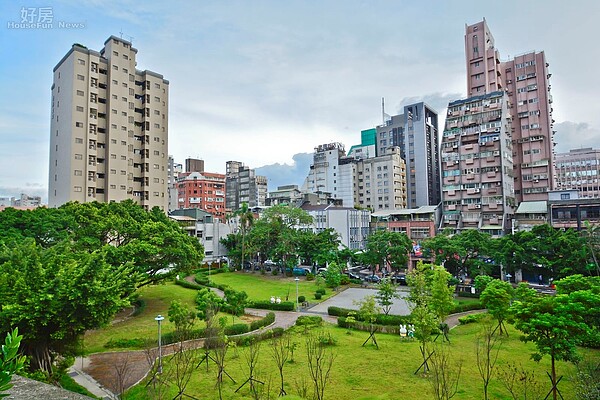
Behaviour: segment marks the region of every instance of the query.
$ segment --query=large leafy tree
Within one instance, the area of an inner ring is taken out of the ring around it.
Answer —
[[[398,270],[406,267],[408,261],[409,253],[412,248],[412,243],[406,234],[398,232],[393,232],[385,230],[377,230],[367,237],[367,242],[366,249],[363,255],[365,261],[374,268],[378,264],[381,268],[388,267],[394,270]]]
[[[497,328],[500,334],[508,334],[504,326],[504,321],[509,317],[510,313],[509,312],[514,291],[512,285],[508,282],[495,279],[487,284],[480,296],[481,303],[487,308],[489,313],[497,320]]]
[[[444,232],[431,238],[426,239],[423,243],[424,250],[432,257],[434,262],[439,265],[443,265],[453,276],[459,276],[464,274],[473,276],[484,273],[488,273],[491,265],[485,260],[493,254],[492,240],[490,235],[475,229],[467,229],[456,235],[451,235],[447,232]]]
[[[377,292],[375,296],[377,302],[382,309],[384,314],[388,315],[394,302],[394,299],[397,299],[401,297],[397,290],[397,286],[388,278],[383,278],[377,286]]]
[[[24,242],[12,244],[10,248],[4,245],[0,250],[0,331],[6,331],[17,326],[23,334],[22,346],[25,354],[32,357],[32,368],[51,372],[54,355],[60,353],[74,344],[78,336],[89,329],[97,328],[109,322],[115,313],[129,302],[129,297],[135,290],[137,274],[132,263],[114,266],[107,262],[107,256],[105,248],[91,253],[73,251],[73,244],[65,241],[45,250],[30,239]]]
[[[554,296],[538,295],[531,289],[521,289],[522,292],[526,290],[532,291],[526,295],[520,293],[518,298],[526,298],[527,301],[516,300],[510,310],[515,318],[515,327],[523,333],[522,340],[535,343],[537,351],[531,355],[534,360],[540,360],[545,354],[551,357],[551,378],[553,386],[553,400],[557,399],[558,394],[556,386],[557,382],[556,360],[576,362],[579,358],[576,347],[580,338],[589,333],[590,328],[586,321],[589,304],[600,304],[600,295],[589,291],[578,291],[568,294],[558,294]]]

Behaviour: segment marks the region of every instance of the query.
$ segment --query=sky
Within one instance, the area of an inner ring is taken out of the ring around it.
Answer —
[[[445,1],[272,0],[168,1],[47,0],[43,1],[0,1],[0,158],[0,196],[39,195],[47,199],[49,138],[52,70],[75,42],[99,52],[109,35],[121,36],[138,49],[137,67],[161,73],[170,82],[169,117],[169,153],[181,164],[187,157],[202,158],[207,171],[224,173],[227,160],[240,161],[269,178],[269,190],[285,184],[303,184],[316,145],[341,141],[347,148],[360,143],[360,131],[381,124],[381,98],[385,98],[386,114],[398,114],[406,103],[424,101],[441,113],[440,132],[447,102],[466,97],[464,46],[464,27],[486,18],[503,60],[532,50],[545,51],[550,66],[557,153],[583,147],[600,148],[600,103],[597,96],[600,84],[596,77],[600,56],[596,43],[600,35],[595,24],[600,17],[600,1],[565,0]],[[24,10],[39,16],[41,9],[52,16],[52,28],[16,29]]]

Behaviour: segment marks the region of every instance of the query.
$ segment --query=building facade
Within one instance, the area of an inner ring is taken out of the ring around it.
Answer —
[[[304,204],[301,208],[313,217],[313,224],[309,227],[313,232],[318,233],[328,229],[332,229],[339,234],[341,245],[354,250],[362,250],[366,248],[366,239],[370,232],[370,211],[366,210],[359,210],[354,208],[323,204],[317,205]]]
[[[600,198],[600,150],[588,148],[570,150],[568,153],[557,153],[555,158],[556,160],[556,174],[557,190],[578,190],[580,198]]]
[[[166,211],[168,207],[167,175],[168,171],[168,105],[169,83],[162,75],[149,71],[136,69],[137,50],[129,42],[112,35],[104,44],[104,48],[99,52],[75,44],[54,69],[54,78],[52,88],[48,206],[55,207],[70,201],[86,202],[91,201],[105,202],[132,199],[147,209],[157,206]]]
[[[265,206],[267,195],[267,178],[256,174],[254,169],[251,169],[238,161],[228,161],[226,164],[226,208],[233,211],[238,210],[243,203],[247,203],[249,207],[260,207]]]
[[[195,236],[204,247],[204,262],[210,262],[222,260],[227,254],[227,250],[220,240],[227,237],[232,231],[231,226],[225,223],[214,220],[213,216],[209,213],[203,210],[196,208],[178,209],[170,213],[170,217],[179,223],[183,229],[187,231],[190,236]]]
[[[226,188],[225,175],[223,174],[204,172],[187,172],[181,174],[177,182],[177,187],[178,209],[182,209],[195,208],[203,210],[211,214],[215,221],[226,222],[226,209],[225,205],[226,193]]]
[[[391,147],[400,147],[400,155],[406,164],[407,207],[412,208],[428,205],[438,205],[441,201],[441,181],[438,118],[438,113],[425,103],[421,102],[405,106],[403,114],[393,116],[383,125],[377,127],[377,156],[386,154],[387,149]]]
[[[465,48],[467,71],[467,92],[469,96],[476,96],[497,91],[506,91],[508,95],[509,108],[514,119],[512,126],[513,156],[515,195],[518,204],[523,201],[539,201],[548,199],[548,190],[555,189],[554,171],[552,101],[550,90],[548,67],[544,52],[529,52],[501,62],[499,52],[496,48],[493,36],[485,20],[466,26],[465,41]]]
[[[391,147],[386,149],[386,154],[371,158],[360,159],[355,161],[356,169],[356,196],[359,208],[366,208],[375,211],[401,209],[407,207],[407,194],[406,190],[407,186],[406,178],[407,176],[405,162],[401,156],[399,147]]]
[[[174,210],[178,208],[178,195],[177,180],[179,179],[179,175],[183,172],[183,165],[180,163],[176,163],[173,156],[170,155],[168,159],[168,210],[170,211]]]
[[[510,232],[515,206],[513,175],[511,128],[507,94],[503,91],[499,91],[449,103],[447,116],[442,141],[443,188],[443,218],[439,228],[449,228],[456,232],[466,229],[480,229],[497,236]]]

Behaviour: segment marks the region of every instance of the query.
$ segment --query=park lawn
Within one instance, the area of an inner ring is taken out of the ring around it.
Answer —
[[[328,348],[336,355],[325,392],[325,399],[370,400],[402,400],[419,398],[426,399],[433,398],[429,381],[420,374],[414,375],[422,360],[417,341],[402,341],[397,335],[376,334],[379,350],[370,343],[361,346],[368,336],[367,332],[352,331],[350,335],[344,329],[329,325],[322,329],[316,329],[311,332],[332,336],[338,343]],[[483,398],[481,379],[477,370],[475,345],[481,325],[474,323],[454,328],[450,333],[451,344],[446,344],[453,362],[462,361],[462,370],[456,398],[463,400],[479,400]],[[509,327],[510,336],[504,340],[499,354],[498,365],[505,366],[509,363],[515,363],[535,372],[535,377],[543,384],[542,397],[551,389],[545,372],[550,370],[550,359],[545,356],[539,364],[531,360],[530,355],[534,350],[534,344],[521,342],[517,331]],[[297,395],[297,387],[304,378],[309,386],[309,398],[312,392],[304,344],[305,335],[311,334],[298,327],[292,329],[292,341],[299,344],[293,355],[295,362],[286,364],[284,370],[287,394]],[[239,347],[228,351],[225,369],[236,380],[235,384],[225,377],[223,388],[223,399],[251,398],[247,385],[237,393],[233,392],[248,378],[245,358],[248,348]],[[215,386],[216,366],[211,362],[208,373],[205,364],[195,371],[185,393],[199,399],[214,399],[218,397]],[[272,398],[277,398],[279,375],[271,356],[271,349],[268,341],[262,341],[261,345],[256,378],[266,383]],[[571,378],[575,369],[571,363],[557,362],[558,373],[565,376],[559,386],[565,400],[575,399]],[[497,379],[493,379],[489,388],[490,398],[504,400],[512,399]],[[145,381],[128,391],[127,398],[136,399],[150,398]],[[167,358],[163,377],[168,380],[172,365]],[[176,392],[172,386],[168,391],[167,399],[173,397]],[[595,357],[600,358],[600,351],[587,351]],[[202,355],[203,351],[198,351],[198,356]],[[299,397],[289,395],[290,399]]]
[[[196,290],[188,289],[170,282],[164,284],[141,287],[138,291],[140,300],[145,301],[145,307],[140,314],[97,330],[89,330],[84,337],[84,347],[86,353],[120,350],[123,349],[108,349],[103,346],[110,340],[142,338],[153,339],[157,337],[157,323],[154,319],[159,313],[166,318],[162,322],[162,333],[174,331],[174,325],[168,321],[168,309],[172,300],[178,300],[192,309],[195,309]]]
[[[248,294],[248,298],[253,301],[269,301],[272,296],[281,298],[282,301],[288,301],[295,302],[296,288],[295,277],[284,277],[280,275],[273,276],[269,273],[263,274],[256,272],[252,273],[239,271],[237,272],[228,272],[212,275],[210,278],[214,283],[227,285],[238,291],[244,291]],[[314,294],[318,287],[315,280],[311,281],[307,281],[305,276],[300,276],[298,284],[298,296],[305,296],[306,300],[312,303],[320,302],[330,297],[333,293],[333,289],[327,288],[326,293],[321,300],[315,300]]]

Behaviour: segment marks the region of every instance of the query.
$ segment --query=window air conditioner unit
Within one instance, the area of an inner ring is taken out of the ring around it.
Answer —
[[[480,193],[480,189],[476,189],[475,188],[474,193]]]
[[[475,207],[476,209],[480,209],[481,208],[481,204],[476,204]]]

